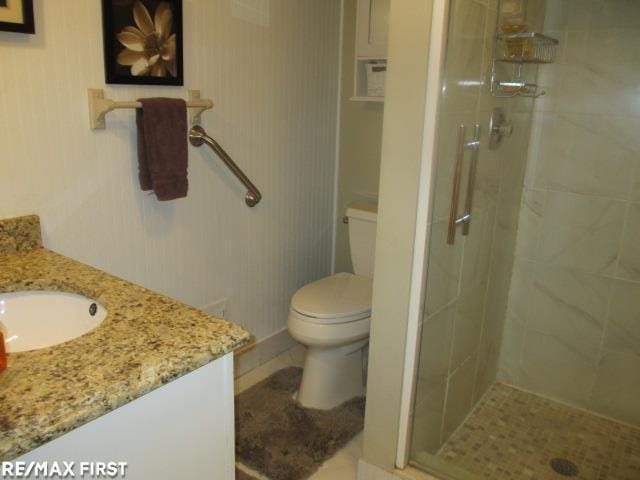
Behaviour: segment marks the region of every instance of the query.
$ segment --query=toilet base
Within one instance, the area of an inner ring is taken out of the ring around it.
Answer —
[[[306,355],[302,380],[297,397],[298,402],[304,407],[324,410],[333,408],[354,397],[363,396],[365,392],[363,377],[363,365],[362,361],[363,349],[368,344],[368,338],[357,342],[336,347],[320,347],[308,346]]]

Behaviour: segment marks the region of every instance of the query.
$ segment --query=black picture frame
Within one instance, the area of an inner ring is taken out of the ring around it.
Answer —
[[[20,4],[19,6],[15,6],[12,8],[22,8],[22,23],[17,23],[5,21],[0,21],[0,31],[12,32],[30,34],[35,34],[35,26],[33,4],[33,0],[18,0]],[[0,6],[0,8],[11,8],[9,7],[16,4],[14,2],[10,3],[6,2],[5,4]]]
[[[155,85],[184,86],[183,56],[182,0],[102,0],[104,65],[105,65],[105,83],[110,84]],[[166,10],[169,6],[171,10],[171,29],[163,28]],[[147,45],[151,44],[151,48],[141,49],[140,41]],[[128,49],[122,41],[127,42],[133,49]],[[145,9],[147,16],[140,9],[140,5]]]

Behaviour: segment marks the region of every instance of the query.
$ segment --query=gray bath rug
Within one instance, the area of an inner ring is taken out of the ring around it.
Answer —
[[[236,434],[236,460],[259,472],[271,480],[301,480],[308,477],[363,429],[364,409],[365,402],[363,398],[354,398],[331,410],[326,411],[302,408],[293,400],[292,395],[298,388],[302,374],[302,368],[291,367],[280,370],[261,382],[236,396],[235,414]]]

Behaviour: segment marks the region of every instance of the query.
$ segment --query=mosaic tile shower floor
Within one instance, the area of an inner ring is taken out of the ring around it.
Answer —
[[[490,390],[464,424],[443,447],[437,456],[446,462],[473,473],[479,478],[500,480],[514,479],[559,480],[569,478],[580,480],[640,480],[640,429],[622,424],[528,393],[497,383]],[[577,475],[570,477],[555,473],[550,466],[551,459],[560,457],[567,459],[576,464],[579,470]]]

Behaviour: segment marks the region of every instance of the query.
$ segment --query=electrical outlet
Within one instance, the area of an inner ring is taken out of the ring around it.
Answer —
[[[211,315],[222,319],[226,318],[227,308],[227,299],[223,298],[210,303],[201,309]]]

